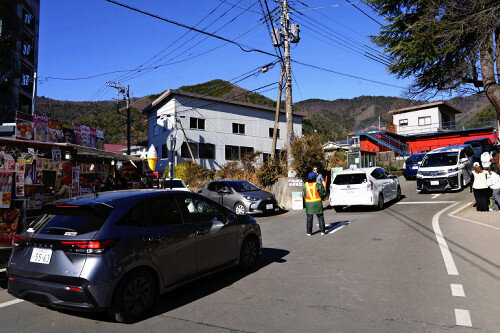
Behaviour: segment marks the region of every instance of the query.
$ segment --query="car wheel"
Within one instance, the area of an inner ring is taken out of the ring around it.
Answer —
[[[235,214],[240,215],[244,215],[246,213],[245,208],[245,206],[241,203],[237,203],[236,205],[235,203],[234,210]]]
[[[399,201],[400,201],[402,196],[401,193],[401,189],[399,185],[397,188],[397,195],[396,200]]]
[[[333,206],[334,210],[337,212],[341,212],[343,211],[343,207],[341,206]]]
[[[380,194],[378,200],[378,204],[377,208],[380,210],[382,210],[384,207],[384,199],[383,194]]]
[[[241,269],[246,270],[250,269],[256,265],[259,257],[259,245],[257,240],[253,237],[247,237],[243,242],[240,252],[240,256],[239,265]]]
[[[146,270],[138,269],[130,273],[121,281],[116,290],[111,308],[108,311],[111,317],[118,322],[127,323],[132,323],[142,319],[147,315],[152,308],[157,298],[157,292],[154,278]]]

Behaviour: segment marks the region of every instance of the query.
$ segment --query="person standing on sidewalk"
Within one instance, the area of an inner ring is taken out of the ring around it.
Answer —
[[[476,211],[489,212],[489,194],[490,190],[488,186],[488,171],[483,170],[483,169],[478,162],[474,162],[471,182],[470,189],[471,193],[473,190],[476,203]]]
[[[500,169],[497,163],[492,163],[489,169],[490,175],[489,179],[488,180],[488,185],[489,187],[492,191],[493,205],[491,209],[494,211],[500,211]]]
[[[320,183],[321,184],[325,187],[326,186],[324,178],[322,174],[320,173],[319,172],[317,167],[313,167],[313,173],[314,173],[316,178],[316,182]]]
[[[313,172],[311,172],[303,186],[303,196],[305,199],[306,217],[306,231],[308,236],[312,235],[313,214],[316,214],[319,224],[321,235],[325,235],[325,224],[323,212],[323,206],[322,201],[326,195],[325,190],[322,183],[318,183],[316,179],[316,174]]]

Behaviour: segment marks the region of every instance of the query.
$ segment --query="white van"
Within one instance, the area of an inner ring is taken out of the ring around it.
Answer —
[[[428,152],[422,161],[418,172],[416,176],[417,182],[417,191],[444,191],[461,190],[469,184],[471,179],[472,168],[474,160],[474,153],[471,145],[455,145],[457,146],[442,147]]]

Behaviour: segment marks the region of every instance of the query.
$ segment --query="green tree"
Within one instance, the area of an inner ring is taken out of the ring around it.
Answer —
[[[325,156],[320,136],[316,134],[313,135],[300,137],[294,136],[292,144],[292,152],[294,159],[291,163],[291,166],[299,178],[306,178],[309,172],[311,172],[313,167],[316,166],[321,170],[325,170],[326,164]]]
[[[415,97],[424,93],[443,91],[456,92],[460,94],[484,91],[496,111],[496,117],[500,120],[500,90],[498,83],[500,64],[500,2],[496,0],[367,0],[389,23],[382,27],[378,35],[372,37],[374,42],[390,54],[392,60],[389,71],[401,78],[416,77],[411,90]]]

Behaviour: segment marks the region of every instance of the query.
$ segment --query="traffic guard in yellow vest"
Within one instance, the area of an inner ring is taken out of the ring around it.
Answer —
[[[313,214],[316,214],[319,224],[321,235],[325,235],[325,224],[324,220],[322,200],[325,198],[326,194],[324,187],[321,183],[316,182],[316,175],[314,172],[310,172],[307,179],[303,186],[303,196],[305,199],[305,205],[307,218],[306,223],[307,234],[309,237],[312,233]]]

